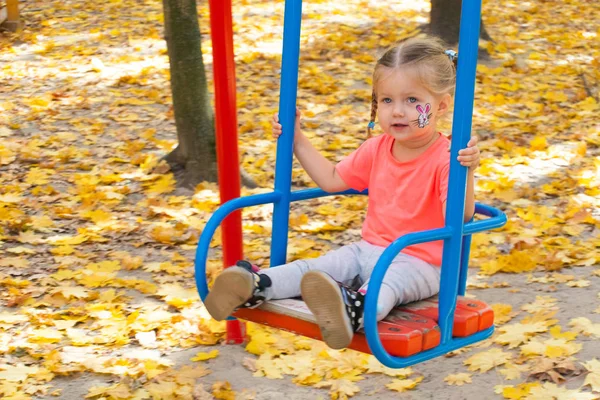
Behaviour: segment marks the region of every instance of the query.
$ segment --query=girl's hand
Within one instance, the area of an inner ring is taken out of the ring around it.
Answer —
[[[273,137],[277,140],[282,133],[282,126],[279,122],[278,113],[273,116],[272,124],[273,132]],[[296,108],[295,127],[295,132],[294,139],[296,139],[298,134],[300,133],[300,119],[301,115],[299,110],[300,109]]]
[[[467,145],[467,148],[459,150],[459,155],[457,159],[461,165],[465,166],[471,169],[475,169],[479,165],[480,159],[480,152],[477,146],[478,140],[476,136],[472,136]]]

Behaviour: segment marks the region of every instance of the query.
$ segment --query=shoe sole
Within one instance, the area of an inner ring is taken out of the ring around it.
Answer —
[[[304,301],[313,314],[320,329],[324,342],[330,347],[334,349],[341,349],[349,346],[353,337],[353,332],[351,328],[351,323],[346,311],[346,306],[343,301],[338,283],[325,273],[320,271],[309,271],[303,277],[301,283],[301,293]]]
[[[217,321],[221,321],[227,318],[238,307],[252,297],[254,289],[254,280],[251,273],[238,267],[233,267],[223,270],[216,279],[212,288],[206,298],[204,304],[212,317]]]

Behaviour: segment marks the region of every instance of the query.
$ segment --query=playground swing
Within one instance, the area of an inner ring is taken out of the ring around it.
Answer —
[[[465,147],[470,138],[481,9],[481,0],[463,0],[459,40],[459,54],[450,167],[445,227],[405,235],[392,242],[382,254],[373,270],[365,300],[364,330],[356,333],[349,348],[372,354],[383,364],[392,368],[401,368],[427,360],[487,338],[493,334],[493,310],[481,301],[464,298],[470,249],[471,234],[503,226],[506,222],[506,214],[495,208],[477,203],[475,213],[489,218],[463,223],[467,169],[457,162],[458,149]],[[232,185],[225,177],[231,177],[238,190],[237,196],[221,205],[208,221],[199,240],[195,263],[195,279],[200,296],[203,300],[207,297],[206,264],[209,245],[215,231],[223,220],[224,253],[225,265],[233,265],[232,250],[241,259],[241,227],[236,231],[225,224],[240,219],[239,208],[274,203],[271,250],[271,268],[285,263],[288,234],[289,207],[291,202],[333,195],[368,194],[351,190],[339,193],[328,193],[318,189],[291,191],[291,178],[293,147],[293,130],[295,118],[302,0],[286,0],[285,9],[280,106],[280,117],[283,133],[278,140],[277,148],[274,192],[239,197],[239,175],[236,182],[237,159],[222,160],[228,157],[237,157],[237,138],[235,132],[235,100],[231,101],[228,109],[226,102],[220,102],[217,89],[217,139],[221,196],[223,202],[223,191]],[[383,278],[392,260],[401,250],[409,245],[444,239],[440,290],[439,295],[434,298],[401,306],[393,310],[386,319],[377,323],[375,310]],[[313,316],[302,300],[295,299],[268,301],[255,309],[244,308],[234,311],[233,317],[266,325],[316,339],[322,338]],[[211,22],[218,21],[219,25],[231,33],[231,14],[227,15],[225,1],[211,0]],[[223,125],[219,126],[219,115],[222,123],[231,122],[233,135],[224,138]],[[218,42],[223,45],[232,69],[233,56],[230,42]],[[228,244],[226,240],[232,233],[239,236],[238,243]],[[219,84],[215,73],[220,66],[214,54],[215,85]],[[233,141],[233,146],[226,152],[222,146]],[[218,34],[213,33],[213,40],[220,40]],[[219,47],[213,43],[214,52]],[[229,112],[227,120],[223,112]]]

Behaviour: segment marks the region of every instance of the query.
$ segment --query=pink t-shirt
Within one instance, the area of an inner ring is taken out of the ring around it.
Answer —
[[[359,191],[369,188],[368,208],[362,231],[362,238],[372,244],[386,247],[393,241],[407,233],[444,227],[442,204],[447,197],[450,154],[448,151],[449,140],[440,134],[438,139],[421,155],[415,159],[407,162],[400,162],[393,157],[392,150],[394,139],[386,133],[366,141],[355,151],[336,165],[337,172],[347,185]],[[419,258],[433,265],[441,266],[443,240],[407,246],[402,252]]]

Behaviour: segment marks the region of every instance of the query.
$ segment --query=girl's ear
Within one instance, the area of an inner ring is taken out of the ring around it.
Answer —
[[[438,109],[437,112],[440,116],[444,114],[448,111],[449,111],[452,101],[452,97],[448,94],[444,94],[441,99],[438,105]]]

